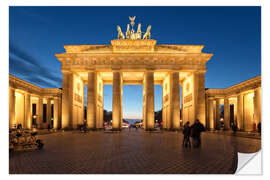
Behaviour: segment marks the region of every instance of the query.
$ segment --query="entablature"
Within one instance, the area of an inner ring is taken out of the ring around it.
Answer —
[[[229,87],[225,89],[209,89],[205,91],[208,98],[213,97],[231,97],[241,93],[249,91],[255,89],[259,87],[261,87],[261,75],[260,75],[253,78],[240,83]]]
[[[186,54],[195,53],[202,53],[202,49],[204,48],[204,45],[169,45],[164,44],[162,45],[158,45],[156,44],[156,40],[150,39],[113,39],[115,40],[111,40],[111,45],[64,45],[64,46],[66,53],[88,53],[92,54],[92,53],[96,54],[103,53],[136,53],[170,53],[174,54],[181,53],[188,53]]]
[[[9,86],[17,90],[21,90],[23,92],[30,93],[28,94],[33,94],[33,96],[42,97],[46,96],[47,97],[61,97],[62,91],[61,89],[57,88],[41,88],[28,82],[18,78],[12,75],[9,75]]]
[[[95,69],[101,69],[105,70],[106,69],[110,70],[114,67],[125,69],[142,69],[150,67],[154,69],[164,69],[187,70],[206,70],[206,63],[212,56],[212,54],[204,54],[206,53],[198,54],[89,54],[75,53],[67,54],[56,54],[56,57],[61,61],[62,65],[62,69],[71,69],[75,68],[82,69],[86,69],[90,68]]]

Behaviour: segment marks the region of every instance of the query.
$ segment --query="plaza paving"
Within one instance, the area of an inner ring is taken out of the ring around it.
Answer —
[[[141,130],[135,131],[124,130],[120,133],[105,133],[101,131],[83,134],[76,131],[54,133],[38,136],[45,141],[45,146],[43,150],[37,150],[21,152],[16,152],[9,157],[9,170],[11,174],[191,174],[195,173],[204,174],[223,174],[234,173],[237,167],[237,152],[248,153],[257,152],[261,147],[261,140],[255,139],[222,135],[204,132],[202,135],[202,147],[199,149],[186,149],[182,147],[182,141],[183,135],[179,132],[148,133]]]

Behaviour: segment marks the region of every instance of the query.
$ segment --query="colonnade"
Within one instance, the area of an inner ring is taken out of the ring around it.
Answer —
[[[35,127],[40,128],[47,128],[53,117],[53,124],[49,127],[56,129],[60,128],[60,123],[61,115],[60,113],[61,99],[57,98],[44,98],[36,96],[32,96],[32,95],[26,92],[25,93],[21,92],[17,92],[15,93],[16,90],[14,88],[10,88],[9,99],[10,97],[9,112],[9,128],[13,128],[17,126],[19,124],[21,124],[24,129],[30,129],[35,125]],[[43,119],[43,105],[46,104],[46,120]],[[33,104],[37,105],[36,106],[36,112],[37,113],[33,114]],[[52,118],[51,105],[53,104],[54,113]],[[33,123],[33,118],[36,123],[34,124]]]
[[[52,122],[53,117],[53,124],[49,127],[56,129],[61,128],[60,124],[61,118],[61,90],[56,88],[54,89],[50,89],[40,88],[32,84],[10,75],[9,98],[9,128],[15,128],[20,123],[24,129],[30,129],[34,127],[41,128],[48,128],[49,123]],[[46,106],[46,113],[42,111],[45,104]],[[53,116],[52,118],[51,106],[53,104]],[[43,118],[44,113],[47,115]]]
[[[189,72],[187,76],[180,81],[180,76],[181,72],[172,70],[165,73],[163,80],[159,81],[155,80],[155,70],[145,70],[143,73],[143,77],[141,83],[143,86],[143,126],[145,130],[150,130],[154,128],[155,122],[155,116],[154,89],[154,85],[158,83],[163,87],[162,94],[162,106],[163,112],[162,116],[163,120],[163,128],[171,130],[178,129],[180,128],[180,84],[184,87],[189,86],[182,94],[184,99],[185,98],[189,100],[181,103],[186,108],[183,108],[183,122],[190,121],[192,124],[195,120],[195,118],[200,118],[201,123],[205,124],[205,119],[204,115],[205,109],[204,104],[204,72]],[[78,95],[83,97],[84,93],[77,90],[76,86],[81,83],[83,89],[85,84],[87,84],[87,118],[86,123],[88,128],[93,129],[103,128],[103,89],[104,81],[101,76],[102,72],[92,71],[87,72],[87,82],[82,79],[80,75],[73,72],[67,71],[63,73],[62,118],[62,128],[70,128],[74,129],[84,121],[74,114],[74,103],[76,103],[74,96]],[[125,81],[123,79],[123,71],[113,69],[111,75],[111,81],[108,82],[113,85],[112,108],[112,129],[122,129],[123,111],[123,85]],[[191,111],[187,109],[192,109]]]
[[[259,122],[261,122],[261,87],[255,87],[257,88],[246,90],[247,91],[242,91],[237,94],[228,92],[228,95],[221,96],[218,93],[216,96],[212,96],[207,99],[207,120],[208,128],[213,130],[216,129],[221,129],[221,123],[223,122],[224,126],[223,128],[227,130],[231,128],[232,123],[236,124],[239,130],[246,131],[255,131]],[[220,105],[224,104],[224,118],[221,118]]]
[[[88,83],[87,94],[87,124],[89,128],[103,128],[103,114],[99,113],[97,109],[99,101],[103,102],[103,96],[97,96],[101,92],[97,90],[100,83],[103,87],[103,83],[99,82],[98,84],[98,72],[88,72],[88,80],[87,85]],[[154,128],[154,71],[148,71],[144,73],[143,88],[143,121],[145,129],[150,129]],[[113,87],[112,108],[112,129],[121,129],[122,125],[123,113],[123,106],[122,102],[123,90],[123,76],[121,71],[113,71],[112,83]],[[102,99],[98,98],[101,97]],[[102,109],[103,112],[103,106]]]

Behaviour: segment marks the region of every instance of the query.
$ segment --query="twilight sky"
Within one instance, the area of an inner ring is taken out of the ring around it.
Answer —
[[[130,22],[127,16],[136,16],[136,28],[138,23],[142,23],[142,31],[145,32],[147,26],[152,24],[151,34],[153,39],[157,40],[157,44],[201,44],[205,45],[203,52],[215,54],[207,64],[206,81],[206,88],[225,88],[261,74],[261,11],[260,7],[9,7],[9,73],[17,77],[44,88],[51,88],[62,87],[62,81],[61,64],[53,54],[64,52],[63,45],[88,44],[110,44],[110,40],[117,38],[116,26],[119,24],[124,32],[126,28],[126,24]],[[123,104],[124,118],[141,118],[142,114],[142,86],[128,85],[123,87]],[[104,108],[111,111],[112,97],[112,86],[104,85]],[[155,86],[155,110],[161,109],[161,100],[162,90],[161,86]]]

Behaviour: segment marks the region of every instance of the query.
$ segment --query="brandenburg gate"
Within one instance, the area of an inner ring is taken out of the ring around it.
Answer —
[[[112,123],[113,129],[120,129],[122,126],[123,111],[122,103],[123,85],[128,84],[135,84],[143,86],[143,127],[147,130],[154,128],[154,85],[158,84],[162,86],[162,110],[163,128],[168,129],[180,129],[180,103],[182,104],[183,114],[183,123],[189,121],[193,123],[195,119],[199,119],[203,124],[206,124],[205,111],[205,80],[206,64],[214,54],[202,53],[203,45],[159,45],[156,40],[151,39],[151,26],[149,26],[143,35],[141,29],[141,24],[138,24],[137,31],[133,30],[135,17],[131,18],[131,31],[128,23],[125,35],[121,30],[120,26],[117,26],[118,34],[118,39],[111,40],[111,45],[65,45],[65,53],[54,54],[62,64],[63,81],[62,100],[62,128],[69,128],[76,129],[78,124],[83,124],[84,120],[84,86],[87,85],[87,124],[88,128],[103,128],[103,85],[108,84],[112,84],[113,88],[112,109]],[[181,102],[180,101],[180,86],[182,87]]]

